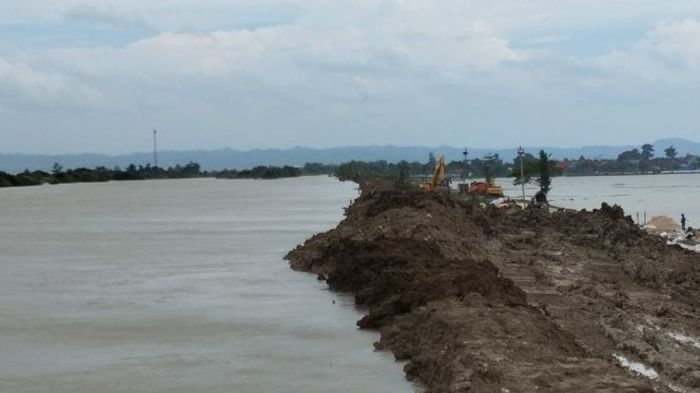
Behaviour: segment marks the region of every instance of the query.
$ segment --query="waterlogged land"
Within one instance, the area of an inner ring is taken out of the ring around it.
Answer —
[[[570,177],[558,177],[553,179],[553,187],[549,197],[552,204],[563,207],[575,209],[593,209],[599,207],[602,202],[623,206],[627,214],[632,215],[636,222],[638,212],[641,220],[646,212],[648,220],[653,216],[665,215],[673,218],[678,223],[681,213],[685,213],[689,225],[700,229],[700,174],[685,174],[683,175],[622,176]],[[521,191],[520,186],[513,186],[512,179],[499,179],[499,183],[504,186],[506,194],[515,197],[520,197]],[[533,196],[537,189],[533,186],[527,185],[526,192],[528,198]]]

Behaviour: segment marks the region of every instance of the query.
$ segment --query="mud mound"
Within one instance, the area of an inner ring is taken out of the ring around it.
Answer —
[[[694,391],[700,389],[700,323],[700,255],[669,246],[638,228],[620,207],[604,205],[596,211],[550,213],[541,209],[483,210],[440,193],[372,189],[364,192],[346,211],[346,217],[336,229],[313,237],[286,256],[294,269],[317,273],[332,289],[354,293],[357,304],[368,307],[368,313],[358,324],[364,328],[379,328],[382,336],[376,347],[393,351],[397,358],[408,360],[406,375],[423,383],[428,392],[611,392]],[[657,378],[647,378],[620,365],[622,358],[627,365],[637,362],[657,373]]]
[[[526,295],[510,281],[498,276],[498,270],[489,262],[470,259],[449,259],[444,256],[436,243],[429,241],[416,241],[412,239],[383,237],[372,241],[361,241],[342,239],[326,248],[317,256],[323,265],[335,267],[324,275],[331,289],[355,293],[357,304],[370,307],[370,313],[358,323],[362,327],[379,327],[396,315],[407,313],[430,301],[453,297],[461,298],[469,294],[477,293],[490,300],[511,305],[526,305]]]
[[[647,227],[652,230],[656,232],[675,232],[681,230],[681,226],[674,221],[671,217],[665,216],[655,216],[647,223]]]
[[[363,194],[358,201],[358,203],[367,202],[366,215],[370,216],[374,216],[382,212],[403,207],[424,208],[427,206],[427,202],[431,202],[445,206],[455,206],[455,201],[446,194],[442,193],[431,193],[427,197],[423,191],[407,190],[386,190],[382,191],[370,191]],[[380,194],[380,198],[375,196]]]

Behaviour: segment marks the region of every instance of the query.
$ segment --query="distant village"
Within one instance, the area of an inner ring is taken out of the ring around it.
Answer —
[[[672,173],[683,173],[700,171],[700,156],[688,154],[684,156],[679,156],[675,147],[671,145],[658,154],[650,143],[621,153],[616,159],[598,159],[581,156],[577,158],[566,158],[559,160],[553,160],[556,175],[567,176],[629,175]],[[520,157],[515,157],[512,162],[503,162],[497,154],[494,154],[471,160],[453,161],[447,165],[447,172],[453,177],[464,176],[465,172],[469,177],[482,177],[487,175],[502,177],[513,177],[520,167]],[[536,158],[527,152],[522,158],[526,166],[535,162]]]
[[[675,148],[671,145],[658,156],[651,145],[647,144],[640,149],[633,149],[622,153],[615,159],[599,160],[580,157],[574,160],[566,159],[557,162],[556,166],[564,175],[575,176],[600,175],[641,174],[650,174],[697,171],[700,166],[700,157],[689,154],[679,157]]]

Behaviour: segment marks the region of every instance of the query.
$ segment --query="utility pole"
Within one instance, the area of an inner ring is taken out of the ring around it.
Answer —
[[[517,153],[520,159],[520,179],[521,183],[522,191],[523,209],[526,205],[525,194],[525,188],[524,169],[524,165],[523,163],[525,151],[521,144],[521,146],[518,149]]]
[[[463,152],[464,159],[463,166],[464,166],[463,173],[463,180],[467,180],[466,179],[468,176],[468,161],[467,159],[468,155],[468,151],[466,147],[465,148]]]
[[[154,167],[158,167],[157,154],[157,131],[155,128],[153,131],[153,155]]]

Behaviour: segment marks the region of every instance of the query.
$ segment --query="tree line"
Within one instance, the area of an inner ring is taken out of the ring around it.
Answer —
[[[690,154],[680,157],[676,148],[672,145],[664,149],[662,155],[657,156],[653,145],[645,144],[640,147],[623,152],[615,159],[588,159],[582,156],[575,160],[563,160],[563,165],[566,169],[566,175],[601,175],[624,174],[643,174],[682,171],[694,171],[700,169],[700,157]]]
[[[537,157],[529,153],[522,156],[526,182],[534,181],[538,183],[538,178],[528,174],[543,172],[545,164],[551,176],[583,176],[629,174],[646,174],[700,169],[700,157],[688,154],[680,158],[674,146],[668,146],[663,152],[663,157],[655,157],[654,148],[650,143],[619,154],[616,159],[591,159],[582,156],[576,159],[553,160],[548,152],[540,151]],[[402,177],[431,176],[436,160],[434,154],[430,154],[427,162],[410,162],[404,161],[393,163],[381,160],[369,162],[361,161],[352,161],[336,166],[324,166],[324,173],[332,173],[343,179],[355,180],[367,178],[389,179]],[[446,163],[445,173],[450,177],[475,179],[491,177],[513,177],[519,185],[520,171],[520,157],[515,157],[510,161],[504,160],[497,154],[488,154],[483,157]]]
[[[46,184],[83,183],[136,180],[199,178],[210,177],[226,179],[270,179],[302,176],[302,169],[289,166],[278,167],[274,166],[258,166],[252,169],[240,170],[204,171],[198,163],[191,162],[185,165],[177,165],[166,168],[155,166],[148,164],[144,166],[132,164],[123,169],[119,167],[109,168],[102,166],[90,169],[86,168],[65,169],[59,163],[55,163],[50,173],[40,170],[32,171],[27,170],[15,175],[0,171],[0,187],[32,186]]]
[[[692,155],[679,157],[674,145],[664,149],[664,157],[654,157],[654,147],[650,144],[645,144],[639,148],[635,148],[622,153],[615,159],[588,159],[581,157],[577,160],[554,160],[549,153],[541,150],[537,156],[527,153],[510,161],[505,161],[497,154],[488,154],[480,158],[446,163],[445,172],[448,178],[483,179],[491,177],[509,177],[514,179],[514,184],[531,183],[538,185],[543,192],[547,193],[551,188],[551,178],[558,176],[585,176],[623,174],[644,174],[683,170],[700,170],[700,157]],[[425,163],[404,161],[393,163],[381,160],[369,162],[353,161],[334,167],[326,167],[326,172],[335,174],[340,180],[352,180],[361,184],[369,179],[378,180],[401,187],[409,187],[416,184],[416,177],[426,177],[431,175],[436,163],[435,155],[431,153]],[[521,180],[521,159],[523,176]]]
[[[394,163],[383,160],[373,161],[352,161],[338,165],[333,164],[307,163],[302,168],[289,166],[257,166],[251,169],[210,171],[203,170],[196,162],[164,168],[156,166],[132,164],[123,169],[119,167],[109,168],[102,166],[91,169],[86,168],[66,169],[56,162],[51,172],[26,170],[18,174],[0,173],[0,187],[24,186],[84,182],[102,182],[111,181],[211,177],[223,179],[269,179],[315,175],[333,175],[342,180],[351,180],[360,183],[368,179],[390,182],[401,187],[410,186],[418,178],[432,175],[436,161],[435,154],[430,153],[427,162],[415,162],[402,161]],[[574,160],[553,160],[550,155],[542,150],[537,158],[528,152],[522,156],[525,183],[535,182],[544,189],[548,189],[547,179],[556,176],[570,176],[655,173],[664,171],[697,170],[700,165],[700,157],[691,154],[680,158],[674,146],[667,146],[662,157],[655,157],[654,147],[649,143],[619,154],[616,159],[589,159],[582,156]],[[505,161],[497,154],[488,154],[483,157],[446,163],[445,171],[448,177],[476,179],[491,177],[511,177],[520,185],[520,158],[516,157],[511,161]],[[547,172],[544,177],[536,175]]]

